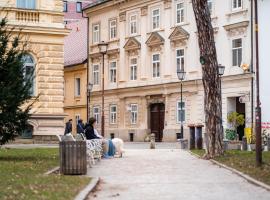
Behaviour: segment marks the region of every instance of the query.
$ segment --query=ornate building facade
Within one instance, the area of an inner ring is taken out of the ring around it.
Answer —
[[[64,97],[64,56],[63,52],[64,36],[68,34],[68,31],[64,28],[63,19],[63,0],[48,0],[44,1],[38,0],[12,0],[8,1],[4,0],[0,0],[1,13],[0,14],[1,17],[7,16],[8,22],[10,25],[15,27],[14,35],[20,28],[24,38],[27,38],[27,53],[25,56],[25,66],[34,68],[34,81],[32,93],[34,98],[38,97],[37,101],[34,105],[31,111],[31,118],[29,121],[29,127],[22,136],[26,138],[33,138],[40,141],[45,140],[49,141],[54,140],[55,134],[63,134],[64,130],[64,118],[65,116],[63,107]]]
[[[184,135],[178,136],[186,138],[189,136],[189,125],[204,125],[204,96],[197,38],[197,31],[191,0],[103,0],[90,5],[84,11],[90,19],[89,24],[90,53],[89,51],[90,80],[94,85],[90,104],[92,115],[98,119],[98,126],[100,127],[102,109],[101,105],[102,77],[102,57],[99,51],[98,44],[102,41],[108,42],[108,49],[105,59],[104,75],[105,79],[105,135],[119,137],[125,140],[143,141],[147,134],[155,132],[157,141],[176,141],[180,128],[181,118],[184,124]],[[250,2],[246,0],[231,0],[225,1],[209,0],[208,3],[211,13],[214,30],[219,63],[225,66],[225,73],[222,78],[222,104],[223,122],[225,127],[230,126],[226,123],[227,114],[232,111],[236,111],[245,115],[245,124],[240,131],[244,132],[244,127],[251,127],[251,107],[250,96],[252,75],[248,70],[251,60]],[[180,102],[180,82],[177,77],[176,69],[185,69],[186,75],[183,85],[183,102]],[[243,65],[247,66],[245,70],[241,69]]]

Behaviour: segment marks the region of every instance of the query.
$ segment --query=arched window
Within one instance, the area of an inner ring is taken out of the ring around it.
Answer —
[[[22,58],[22,60],[24,64],[24,75],[25,79],[29,80],[33,83],[30,85],[32,85],[30,89],[30,93],[33,97],[35,94],[35,76],[34,71],[35,73],[35,63],[33,57],[29,54],[25,54]]]

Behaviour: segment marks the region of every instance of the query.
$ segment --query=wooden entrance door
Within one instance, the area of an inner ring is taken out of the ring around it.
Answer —
[[[152,104],[150,108],[150,112],[151,132],[155,134],[155,138],[156,142],[161,142],[163,137],[164,122],[165,108],[164,104],[162,103],[158,103],[156,104]]]

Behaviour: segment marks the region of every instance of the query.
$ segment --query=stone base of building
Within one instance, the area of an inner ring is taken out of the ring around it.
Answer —
[[[151,131],[150,129],[108,129],[110,130],[105,130],[105,138],[120,138],[127,142],[145,142],[148,135],[150,135]],[[179,136],[178,134],[180,133],[180,128],[178,129],[164,129],[163,133],[163,137],[162,142],[176,142]],[[184,131],[183,136],[182,138],[187,139],[189,139],[189,129],[186,129],[185,127]]]
[[[64,117],[67,115],[61,114],[32,114],[28,122],[29,125],[26,130],[22,133],[21,138],[22,139],[32,139],[34,144],[35,143],[51,143],[55,142],[55,144],[58,140],[56,136],[57,135],[63,135],[64,133]]]

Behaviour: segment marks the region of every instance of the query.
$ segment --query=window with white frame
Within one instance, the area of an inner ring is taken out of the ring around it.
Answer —
[[[99,24],[95,24],[94,26],[93,24],[93,43],[98,43],[100,40],[100,25]]]
[[[242,6],[243,3],[242,0],[232,0],[232,10],[235,10],[242,9],[243,4]]]
[[[116,70],[116,62],[114,61],[112,62],[110,62],[109,72],[110,76],[110,82],[112,83],[116,83],[116,75],[117,77]]]
[[[99,85],[99,65],[95,64],[94,66],[93,64],[93,84],[95,85]]]
[[[116,19],[112,19],[114,20],[110,20],[109,22],[109,26],[110,34],[109,32],[110,38],[111,40],[116,38],[117,36],[117,24]]]
[[[81,90],[80,82],[80,78],[75,78],[75,96],[80,96],[81,93],[80,88]]]
[[[177,24],[185,22],[184,21],[184,2],[180,2],[182,3],[177,3],[176,6],[176,22]]]
[[[63,4],[63,12],[67,12],[68,10],[68,5],[67,1],[64,1]]]
[[[115,105],[111,105],[110,108],[110,123],[112,124],[116,124],[117,110],[117,106]]]
[[[31,85],[31,88],[29,90],[30,95],[33,96],[34,96],[36,92],[35,89],[35,65],[34,58],[29,54],[24,54],[22,58],[23,66],[24,79],[27,81],[29,81]]]
[[[131,124],[137,124],[138,110],[138,105],[136,104],[131,104]]]
[[[185,102],[178,101],[177,104],[177,121],[178,123],[186,121],[185,120]],[[182,110],[181,108],[182,105]]]
[[[184,57],[184,49],[180,49],[176,50],[176,57],[177,71],[180,70],[184,70],[184,62],[185,64]]]
[[[240,66],[242,61],[242,39],[240,38],[238,39],[236,39],[232,40],[232,65],[235,66]]]
[[[208,7],[210,14],[211,15],[213,11],[213,0],[207,0]]]
[[[34,9],[36,9],[36,0],[17,0],[17,8]]]
[[[130,34],[132,35],[137,34],[137,15],[131,15],[130,18]]]
[[[76,2],[76,11],[77,13],[81,13],[82,11],[82,2]]]
[[[152,64],[153,78],[161,77],[160,76],[160,54],[154,54],[152,57]]]
[[[77,125],[80,118],[80,114],[75,114],[75,121]]]
[[[130,61],[130,80],[137,80],[137,58],[131,58]]]
[[[160,9],[156,9],[152,10],[152,29],[154,30],[160,28]]]
[[[96,123],[99,124],[100,122],[100,110],[99,106],[95,106],[94,108],[93,106],[93,115],[96,120]]]

